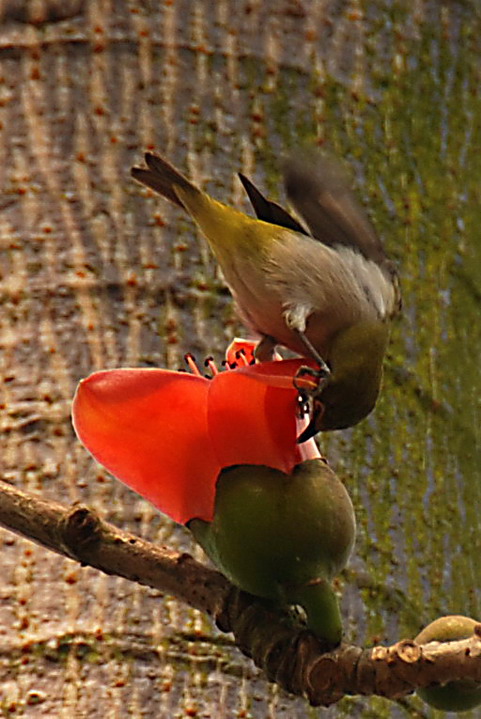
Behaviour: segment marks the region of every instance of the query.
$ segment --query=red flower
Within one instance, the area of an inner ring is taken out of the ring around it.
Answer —
[[[73,405],[73,421],[78,437],[95,458],[117,477],[179,523],[185,523],[195,517],[211,521],[213,516],[216,482],[222,468],[241,464],[265,465],[288,473],[301,461],[320,456],[313,440],[298,446],[296,439],[302,429],[298,420],[298,392],[292,384],[299,367],[310,363],[303,358],[250,365],[253,343],[236,344],[245,353],[238,355],[241,366],[218,374],[211,362],[214,375],[211,380],[197,374],[158,369],[119,369],[96,372],[79,384]],[[235,353],[232,348],[228,352],[228,362],[232,363]]]

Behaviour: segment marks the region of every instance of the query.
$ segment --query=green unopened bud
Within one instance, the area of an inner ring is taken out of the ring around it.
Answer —
[[[195,519],[187,524],[196,538],[213,561],[230,580],[246,592],[284,604],[299,604],[305,608],[308,625],[317,635],[333,644],[341,642],[342,626],[337,600],[330,584],[332,577],[344,568],[351,553],[355,537],[355,519],[352,504],[345,487],[322,459],[312,459],[297,465],[289,475],[269,467],[249,465],[238,466],[223,470],[218,480],[213,523]]]
[[[418,695],[428,704],[437,709],[454,712],[461,712],[470,710],[481,704],[481,686],[470,680],[458,680],[442,685],[433,686],[417,690]],[[435,620],[421,631],[414,640],[419,644],[425,644],[433,641],[446,642],[467,639],[473,635],[475,626],[479,623],[473,619],[458,615],[450,615]]]

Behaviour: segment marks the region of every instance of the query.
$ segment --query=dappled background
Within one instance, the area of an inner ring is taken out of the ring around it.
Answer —
[[[187,533],[98,468],[75,439],[68,414],[77,381],[95,369],[128,365],[181,367],[185,351],[221,360],[228,340],[243,332],[214,260],[187,218],[131,181],[128,170],[148,148],[162,152],[218,198],[248,209],[235,172],[242,169],[275,199],[281,199],[279,170],[282,154],[304,145],[327,145],[349,164],[358,193],[400,270],[404,295],[404,316],[394,327],[382,396],[374,413],[357,428],[320,438],[321,446],[352,495],[360,527],[354,558],[340,581],[347,640],[366,645],[414,636],[421,627],[445,612],[480,617],[481,489],[480,411],[481,293],[481,8],[476,0],[158,0],[3,0],[0,4],[0,272],[1,476],[18,487],[65,503],[84,500],[108,520],[152,540],[201,555]],[[414,697],[396,704],[380,699],[347,698],[331,710],[314,710],[269,684],[206,618],[171,598],[63,559],[6,531],[0,531],[0,714],[33,717],[179,717],[299,719],[306,717],[436,717]]]

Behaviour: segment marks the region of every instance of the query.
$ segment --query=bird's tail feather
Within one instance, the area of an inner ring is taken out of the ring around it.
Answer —
[[[199,191],[192,183],[169,163],[161,157],[150,153],[146,153],[144,158],[148,168],[132,167],[131,174],[136,180],[145,185],[180,207],[185,208],[175,191],[176,186],[191,193]]]

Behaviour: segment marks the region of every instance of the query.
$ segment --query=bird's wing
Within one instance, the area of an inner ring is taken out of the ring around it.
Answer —
[[[308,234],[302,225],[278,204],[265,198],[262,194],[244,174],[238,172],[238,175],[250,200],[258,219],[273,224],[307,235]]]
[[[315,162],[306,158],[289,160],[285,165],[284,179],[287,196],[296,210],[304,219],[314,238],[329,246],[343,245],[354,248],[367,258],[387,268],[388,261],[381,241],[371,224],[365,212],[350,190],[346,174],[338,163],[331,158],[322,155],[317,157]]]

